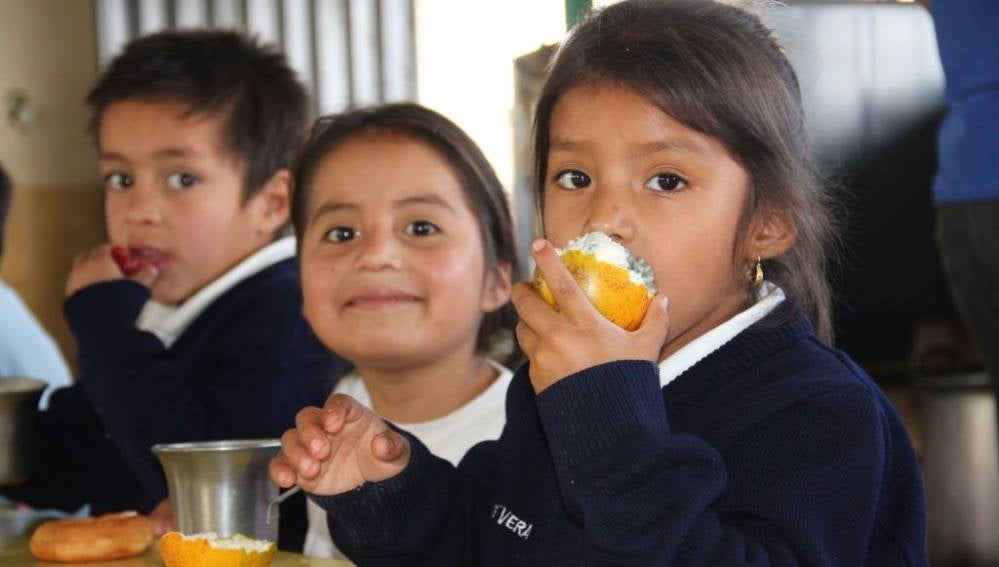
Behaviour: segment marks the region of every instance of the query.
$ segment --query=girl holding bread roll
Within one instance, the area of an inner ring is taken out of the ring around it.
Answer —
[[[516,335],[530,363],[516,373],[507,397],[507,425],[499,440],[476,445],[457,467],[435,457],[412,435],[384,421],[348,397],[333,396],[323,409],[301,412],[270,472],[280,486],[299,485],[328,512],[336,543],[359,565],[921,565],[925,565],[925,511],[917,460],[899,417],[875,383],[844,353],[832,348],[825,252],[834,232],[825,194],[813,170],[797,78],[775,37],[756,15],[732,4],[706,0],[627,0],[611,5],[576,26],[556,55],[538,101],[535,118],[535,187],[546,236],[531,245],[539,277],[516,285],[511,296],[521,318]],[[636,326],[626,320],[636,303],[646,310]]]
[[[318,120],[298,162],[292,208],[298,236],[304,315],[322,342],[353,364],[354,371],[339,381],[334,393],[351,396],[383,418],[409,430],[438,456],[456,464],[473,444],[498,437],[505,423],[504,398],[513,373],[503,364],[512,351],[491,359],[505,344],[511,350],[516,317],[508,298],[517,269],[512,225],[504,191],[488,162],[468,136],[439,113],[413,104],[397,104],[348,112]],[[317,556],[338,556],[328,531],[326,513],[311,502],[304,553]]]

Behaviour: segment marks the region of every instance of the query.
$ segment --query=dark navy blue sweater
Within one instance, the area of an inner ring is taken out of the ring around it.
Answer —
[[[96,284],[78,291],[65,301],[64,312],[79,345],[80,379],[74,385],[54,392],[47,410],[39,415],[34,472],[27,485],[4,493],[34,506],[73,510],[88,502],[94,514],[130,509],[146,513],[167,495],[164,478],[151,446],[158,443],[247,438],[275,438],[294,425],[295,412],[307,405],[321,405],[331,390],[331,382],[340,362],[317,341],[301,314],[301,298],[296,264],[289,258],[248,277],[211,303],[168,349],[154,334],[137,329],[135,322],[150,294],[147,288],[128,279]]]
[[[358,565],[554,565],[843,566],[924,566],[925,515],[921,481],[913,449],[895,411],[870,378],[845,355],[821,344],[806,319],[787,303],[660,389],[657,366],[645,361],[619,361],[591,368],[564,379],[535,396],[525,368],[518,372],[508,392],[506,429],[499,440],[475,446],[456,469],[430,454],[414,437],[411,462],[399,476],[333,497],[310,496],[328,511],[333,539]]]

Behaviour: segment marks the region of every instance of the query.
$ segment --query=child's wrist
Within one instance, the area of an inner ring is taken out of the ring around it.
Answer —
[[[635,437],[636,433],[668,433],[669,429],[656,365],[648,361],[636,360],[619,360],[592,367],[565,378],[537,396],[537,405],[542,424],[553,447],[552,455],[560,455],[571,466],[588,460],[608,449]]]

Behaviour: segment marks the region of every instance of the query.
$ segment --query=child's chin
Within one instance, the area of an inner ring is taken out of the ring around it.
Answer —
[[[193,290],[189,291],[185,290],[179,290],[165,283],[161,284],[158,282],[151,287],[151,299],[160,303],[168,305],[175,305],[180,304],[187,300],[194,292]]]

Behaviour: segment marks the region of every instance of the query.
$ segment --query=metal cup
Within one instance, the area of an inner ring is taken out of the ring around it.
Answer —
[[[19,377],[2,377],[0,381],[0,485],[10,485],[22,483],[30,477],[32,464],[34,428],[38,402],[48,383],[39,380]]]
[[[152,449],[157,455],[164,469],[177,529],[186,534],[213,532],[225,537],[240,533],[247,536],[276,542],[278,524],[272,521],[268,526],[268,502],[278,494],[278,487],[269,481],[268,463],[280,450],[280,440],[235,440],[154,445]]]

